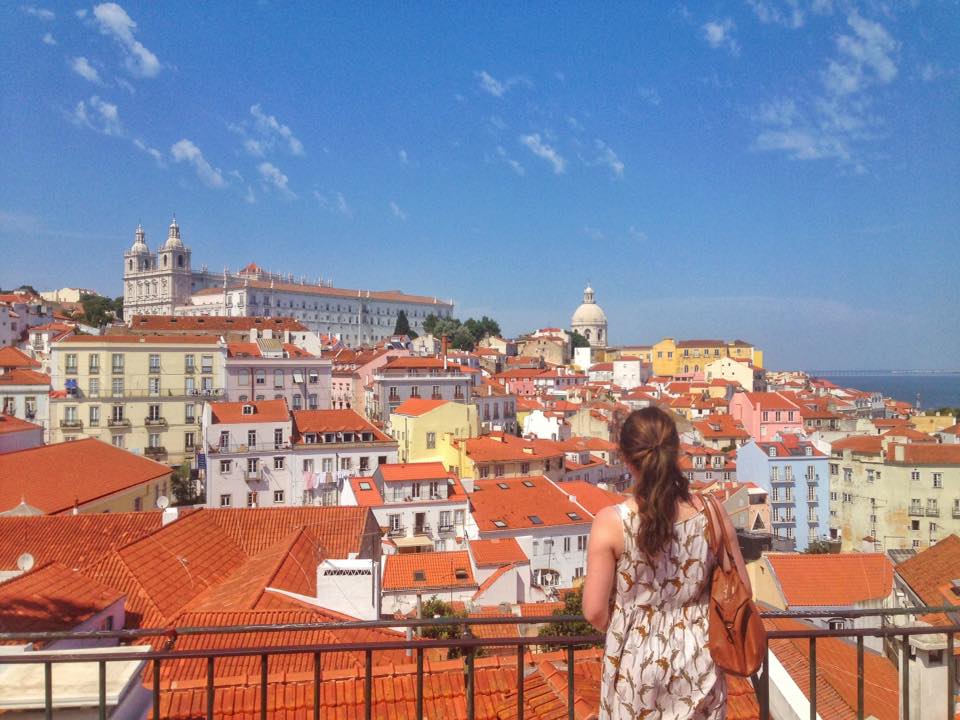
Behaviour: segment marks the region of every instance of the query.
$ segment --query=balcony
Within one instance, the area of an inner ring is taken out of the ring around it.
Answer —
[[[83,429],[83,422],[78,419],[64,419],[60,421],[60,427],[64,429]]]
[[[78,371],[77,367],[75,366],[65,367],[65,374],[70,375],[76,375]]]
[[[406,528],[402,527],[395,527],[397,528],[392,528],[387,532],[388,537],[393,538],[398,537],[402,537],[406,535]]]
[[[117,429],[129,429],[131,426],[131,421],[126,418],[114,418],[112,417],[107,419],[107,427]]]
[[[939,508],[935,508],[927,507],[925,511],[926,517],[940,517],[940,512]]]
[[[438,533],[452,533],[454,530],[454,524],[442,524],[438,526]]]
[[[960,519],[960,508],[956,507],[954,507],[952,511],[952,518],[955,519]]]
[[[253,470],[249,469],[244,470],[244,477],[246,481],[259,481],[262,477],[262,469],[258,467],[258,468]]]
[[[152,458],[164,457],[167,455],[167,451],[165,447],[161,446],[149,446],[144,449],[144,456]]]
[[[166,426],[167,422],[165,418],[161,416],[157,416],[155,417],[147,417],[145,420],[145,426]]]
[[[425,524],[421,526],[416,526],[414,529],[414,535],[419,536],[430,535],[431,531],[431,527],[429,524]]]
[[[908,511],[908,516],[919,517],[924,517],[924,509],[919,506],[911,506]]]

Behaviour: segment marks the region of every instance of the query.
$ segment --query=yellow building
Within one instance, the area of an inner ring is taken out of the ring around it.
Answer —
[[[443,462],[445,455],[442,445],[444,436],[450,439],[463,439],[477,437],[480,432],[476,405],[439,400],[412,398],[399,405],[390,416],[390,433],[398,443],[398,462],[404,463]]]
[[[75,442],[55,444],[0,454],[0,515],[23,515],[81,513],[126,512],[154,509],[160,496],[170,497],[171,469],[165,465],[93,439],[86,439]]]
[[[442,454],[442,461],[447,469],[458,474],[468,487],[472,487],[472,481],[477,480],[544,475],[555,481],[563,480],[565,472],[564,451],[557,442],[546,440],[529,440],[502,433],[493,433],[476,438],[456,439],[449,434],[438,438],[438,446]]]
[[[690,375],[704,372],[706,365],[722,357],[737,359],[748,360],[757,368],[763,368],[763,353],[751,344],[741,340],[736,340],[729,342],[721,340],[684,340],[678,341],[673,338],[665,338],[652,346],[651,357],[654,375],[674,377],[680,375]]]
[[[957,423],[957,418],[951,415],[938,413],[932,414],[915,415],[909,421],[918,431],[930,434],[936,433],[951,427]]]
[[[51,442],[94,437],[115,446],[128,449],[164,463],[177,464],[192,457],[200,440],[200,421],[204,400],[223,397],[224,388],[226,348],[216,336],[137,336],[115,335],[99,336],[82,335],[68,337],[51,347],[51,383],[54,393],[50,403]]]

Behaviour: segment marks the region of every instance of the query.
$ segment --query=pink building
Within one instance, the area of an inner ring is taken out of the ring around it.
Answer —
[[[739,420],[748,433],[757,441],[766,441],[774,439],[777,433],[803,435],[803,422],[799,407],[781,394],[776,392],[742,392],[734,394],[729,403],[729,413],[735,420]]]

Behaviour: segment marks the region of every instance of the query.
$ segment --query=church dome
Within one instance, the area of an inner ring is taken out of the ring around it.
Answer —
[[[180,236],[180,230],[175,217],[175,215],[168,229],[168,235],[167,239],[160,250],[185,249]]]
[[[130,252],[136,254],[144,254],[149,253],[149,249],[145,242],[145,233],[142,227],[142,225],[138,224],[135,235],[135,241],[131,248]]]
[[[607,323],[607,319],[605,314],[601,307],[597,305],[594,299],[594,290],[589,286],[585,289],[583,303],[577,308],[572,317],[572,325],[575,327],[579,325],[599,325]]]

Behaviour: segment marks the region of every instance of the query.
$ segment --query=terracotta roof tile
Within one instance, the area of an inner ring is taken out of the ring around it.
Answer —
[[[350,481],[358,506],[363,507],[376,507],[384,504],[383,498],[376,486],[369,477],[352,477]]]
[[[16,417],[12,415],[0,414],[0,435],[4,434],[28,431],[43,430],[42,426]]]
[[[891,462],[915,465],[960,465],[960,444],[948,443],[943,444],[919,443],[912,443],[895,446],[903,448],[903,461],[897,460],[893,444],[888,446],[886,461]]]
[[[329,410],[309,410],[293,411],[293,417],[297,433],[301,436],[308,433],[352,432],[356,433],[363,432],[372,433],[374,441],[381,442],[396,442],[352,409],[331,409]]]
[[[170,467],[94,439],[85,439],[0,454],[0,511],[10,510],[22,501],[51,515],[71,510],[76,502],[81,506],[91,502],[169,475],[171,471]]]
[[[477,567],[502,566],[517,562],[530,561],[515,538],[499,538],[483,540],[473,540],[469,542],[469,547]]]
[[[844,606],[866,601],[884,599],[893,592],[893,563],[884,553],[853,553],[812,555],[791,553],[787,554],[769,553],[764,556],[772,568],[788,606]]]
[[[558,484],[560,488],[575,498],[577,503],[585,508],[594,515],[607,506],[618,504],[626,499],[624,495],[604,489],[584,481],[567,481]]]
[[[51,383],[50,376],[34,370],[22,368],[16,368],[0,374],[0,386],[5,385],[34,385],[49,386]]]
[[[413,417],[418,417],[438,408],[450,401],[414,398],[410,398],[404,402],[393,411],[393,414],[410,416]]]
[[[36,368],[42,366],[39,362],[31,358],[26,354],[17,348],[9,346],[0,347],[0,368]]]
[[[960,576],[960,538],[955,533],[947,536],[931,547],[924,550],[896,566],[896,572],[926,604],[933,606],[947,604],[940,588]],[[960,605],[960,599],[950,603]]]
[[[450,478],[451,474],[441,462],[422,462],[418,463],[405,463],[383,464],[378,466],[377,471],[385,482],[401,482],[415,480],[442,480]]]
[[[238,332],[245,332],[255,328],[279,331],[288,330],[298,332],[309,331],[300,321],[286,317],[227,317],[205,316],[192,317],[172,316],[134,316],[130,323],[131,329],[152,331],[219,332],[233,331]]]
[[[833,442],[831,446],[831,451],[838,451],[849,450],[855,453],[874,454],[878,455],[882,453],[882,441],[879,435],[866,435],[864,436],[851,436]]]
[[[94,345],[101,344],[145,344],[149,345],[178,344],[218,345],[220,341],[218,336],[200,335],[154,335],[132,334],[106,334],[97,336],[85,335],[73,335],[61,340],[57,345],[90,344]]]
[[[262,423],[273,422],[273,423],[290,421],[290,415],[285,399],[278,400],[265,400],[241,402],[210,402],[212,424]],[[243,411],[247,407],[253,407],[253,412],[248,414]]]
[[[474,577],[469,555],[467,551],[448,551],[444,552],[409,553],[384,556],[383,590],[388,591],[419,590],[421,589],[442,590],[453,588],[477,588],[477,583]]]
[[[579,505],[571,502],[567,493],[544,476],[483,481],[477,481],[471,498],[474,519],[481,532],[512,531],[542,526],[589,525],[592,521],[592,515]]]

